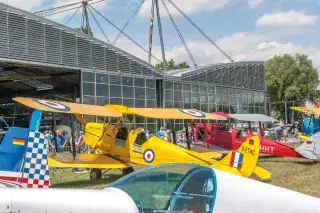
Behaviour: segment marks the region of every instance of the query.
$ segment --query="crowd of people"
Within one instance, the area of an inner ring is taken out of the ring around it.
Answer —
[[[75,131],[72,135],[67,132],[69,131],[64,131],[56,130],[54,134],[52,134],[52,131],[45,131],[44,133],[45,139],[47,143],[49,151],[61,152],[66,151],[73,151],[74,148],[76,152],[81,153],[79,152],[84,152],[86,148],[84,140],[84,132],[82,131]]]
[[[76,151],[76,153],[82,153],[87,151],[89,149],[85,143],[84,132],[82,131],[75,131],[72,135],[65,131],[56,130],[54,134],[50,131],[44,131],[46,141],[48,145],[49,151],[60,152],[70,151],[71,152]],[[293,126],[294,127],[272,128],[263,128],[261,133],[259,128],[252,128],[254,134],[261,135],[272,140],[281,141],[285,141],[289,138],[298,138],[299,132],[297,127]],[[154,135],[168,142],[173,143],[173,133],[170,129],[166,129],[162,126]],[[187,138],[186,131],[183,127],[183,129],[176,131],[175,134],[176,143],[187,143]],[[196,132],[195,126],[193,130],[189,125],[188,132],[189,140],[192,141],[196,140],[197,141],[200,139],[193,136]],[[247,128],[240,128],[237,137],[243,137],[251,131]],[[154,134],[150,134],[149,130],[145,131],[146,139],[148,139]],[[232,127],[224,124],[225,131],[231,131]]]

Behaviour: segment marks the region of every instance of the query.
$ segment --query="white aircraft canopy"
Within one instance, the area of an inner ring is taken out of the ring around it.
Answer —
[[[258,122],[274,122],[279,121],[271,117],[261,114],[228,114],[234,119],[243,121]]]
[[[164,165],[141,170],[141,172],[133,173],[109,186],[120,189],[126,192],[135,202],[140,212],[182,212],[191,210],[194,212],[211,212],[214,205],[214,197],[216,190],[216,182],[213,171],[211,168],[194,165],[181,164],[172,165]]]

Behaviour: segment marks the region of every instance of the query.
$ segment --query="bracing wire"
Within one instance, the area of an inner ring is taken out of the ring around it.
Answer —
[[[101,26],[97,20],[90,7],[88,7],[88,9],[91,15],[98,26],[100,30],[103,34],[108,43],[111,43],[108,37]]]
[[[73,15],[72,15],[66,23],[65,25],[69,25],[68,24],[72,19],[78,12],[82,6],[83,5],[80,5]]]
[[[102,14],[89,4],[89,7],[92,9],[98,14],[111,25],[119,31],[121,31],[121,29],[120,29],[115,25],[108,19]],[[125,36],[131,41],[135,44],[145,52],[148,54],[150,53],[143,47],[128,35],[125,32],[121,33]],[[160,60],[153,55],[151,55],[152,57],[160,63],[163,63]]]
[[[167,6],[164,1],[165,0],[161,0],[164,7],[167,13],[170,18],[172,23],[180,38],[189,56],[195,67],[197,67],[197,64],[188,47],[182,35],[173,18]]]
[[[63,9],[67,7],[79,4],[82,4],[82,0],[81,2],[78,2],[65,5],[60,6],[47,9],[35,12],[34,13],[34,14],[45,13],[49,12],[53,10]],[[88,0],[90,1],[92,0]]]
[[[46,17],[58,14],[72,10],[76,9],[79,7],[77,6],[78,7],[73,7],[68,9],[55,12],[46,14],[45,15],[41,15],[41,16]]]
[[[212,41],[212,39],[205,34],[190,18],[175,4],[171,1],[173,0],[168,0],[180,13],[181,14],[198,30],[201,34],[209,40],[212,44],[213,45],[226,57],[232,62],[234,62],[232,58],[225,53],[216,43]]]
[[[130,22],[131,21],[132,21],[138,12],[139,12],[143,5],[145,1],[146,0],[143,0],[137,9],[134,13],[126,23],[123,27],[119,33],[116,37],[114,41],[112,42],[113,46],[117,41],[126,27],[127,27]]]

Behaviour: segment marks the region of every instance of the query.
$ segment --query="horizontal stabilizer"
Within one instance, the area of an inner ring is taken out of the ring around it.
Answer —
[[[258,166],[256,166],[253,172],[253,174],[257,176],[257,177],[263,181],[267,181],[271,179],[271,173],[268,171]]]
[[[317,156],[313,154],[314,153],[310,150],[307,150],[299,147],[295,149],[296,152],[300,154],[304,157],[308,159],[315,160],[317,160]]]

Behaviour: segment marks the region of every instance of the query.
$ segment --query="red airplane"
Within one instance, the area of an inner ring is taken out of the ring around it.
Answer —
[[[226,128],[220,125],[216,124],[208,124],[204,123],[195,125],[196,130],[195,133],[195,138],[199,138],[199,134],[204,133],[206,146],[211,149],[222,152],[232,150],[237,150],[246,139],[254,134],[251,127],[251,122],[259,122],[260,135],[261,147],[260,151],[262,155],[268,155],[284,157],[292,157],[305,158],[301,155],[295,151],[295,147],[281,142],[272,140],[263,136],[264,132],[261,125],[261,122],[272,122],[277,120],[270,117],[260,114],[228,114],[217,112],[219,113],[213,113],[225,117],[229,119],[234,119],[248,122],[249,130],[250,132],[244,136],[240,136],[242,132],[235,129],[233,129],[229,132]]]

